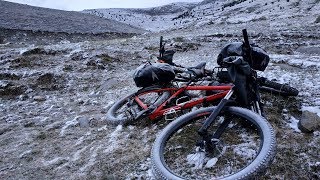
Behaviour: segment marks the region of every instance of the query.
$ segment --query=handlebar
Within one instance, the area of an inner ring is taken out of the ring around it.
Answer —
[[[243,48],[244,56],[247,57],[248,61],[248,62],[250,65],[251,66],[253,61],[252,58],[251,51],[251,47],[249,41],[248,34],[246,29],[244,29],[242,30],[244,41]]]
[[[245,29],[242,30],[244,40],[244,44],[246,48],[250,48],[250,45],[248,37],[247,30]]]
[[[160,36],[160,42],[159,53],[159,57],[162,58],[165,51],[164,45],[165,46],[163,43],[163,36]]]

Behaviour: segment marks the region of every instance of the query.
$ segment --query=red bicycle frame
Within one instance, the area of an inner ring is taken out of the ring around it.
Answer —
[[[230,90],[231,90],[233,86],[185,86],[183,87],[177,88],[171,87],[173,88],[167,88],[151,90],[144,93],[142,93],[134,97],[135,101],[146,111],[149,107],[139,98],[139,95],[148,94],[146,93],[155,92],[159,93],[161,92],[170,91],[172,95],[165,101],[152,112],[149,116],[149,117],[152,121],[158,117],[165,115],[169,112],[175,112],[180,111],[185,109],[189,109],[199,104],[201,104],[205,102],[209,102],[221,99],[225,97]],[[174,106],[169,107],[165,107],[171,100],[179,96],[182,92],[187,91],[200,91],[219,91],[217,93],[203,97],[196,98],[196,99],[181,103]]]

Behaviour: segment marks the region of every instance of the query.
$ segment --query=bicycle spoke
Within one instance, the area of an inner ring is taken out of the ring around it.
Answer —
[[[154,104],[159,98],[161,94],[162,93],[151,92],[150,93],[146,93],[146,94],[139,95],[139,97],[142,101],[143,102],[147,105],[149,106]]]

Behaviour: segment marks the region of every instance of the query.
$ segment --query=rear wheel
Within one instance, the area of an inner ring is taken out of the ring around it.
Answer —
[[[135,101],[135,97],[139,97],[139,98],[143,103],[149,107],[153,107],[155,108],[162,104],[163,102],[167,100],[170,95],[170,91],[159,92],[155,92],[151,90],[152,91],[139,91],[141,92],[131,94],[121,99],[111,106],[107,113],[107,121],[115,125],[122,124],[129,124],[134,123],[134,121],[138,120],[148,115],[148,112],[144,109]]]
[[[152,149],[152,164],[155,175],[161,179],[244,179],[253,178],[267,168],[274,158],[276,147],[275,135],[271,126],[265,119],[249,110],[237,107],[231,107],[226,109],[225,113],[219,115],[216,122],[209,127],[208,132],[212,133],[227,119],[231,120],[219,139],[212,139],[203,146],[203,142],[202,137],[198,135],[198,131],[207,117],[214,111],[215,107],[210,107],[195,111],[180,117],[168,125],[157,138]]]
[[[260,90],[262,91],[280,95],[285,96],[297,96],[299,92],[298,90],[286,84],[281,84],[274,81],[271,81],[267,79],[264,77],[258,77],[260,84]],[[232,82],[229,75],[227,71],[219,71],[217,74],[217,76],[219,80],[220,83],[228,82]]]
[[[297,96],[299,92],[298,90],[285,84],[281,84],[274,81],[271,81],[266,79],[261,83],[260,90],[262,91],[271,93],[276,94],[278,94],[284,96]]]

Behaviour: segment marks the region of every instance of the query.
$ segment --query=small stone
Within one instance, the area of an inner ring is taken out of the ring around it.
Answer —
[[[29,127],[34,127],[35,125],[35,123],[31,121],[28,121],[24,123],[24,127],[28,128]]]
[[[24,94],[23,94],[19,96],[19,100],[24,101],[28,99],[29,98],[28,95]]]
[[[47,136],[45,132],[42,131],[38,133],[36,137],[36,139],[38,139],[42,140],[46,139]]]
[[[106,122],[102,120],[100,119],[102,118],[90,118],[89,122],[89,126],[92,127],[100,127],[107,124],[106,123]]]
[[[33,99],[34,101],[43,102],[41,101],[46,101],[46,98],[43,96],[34,96]]]
[[[89,126],[89,119],[85,117],[80,117],[76,120],[78,121],[81,128],[88,128]]]

